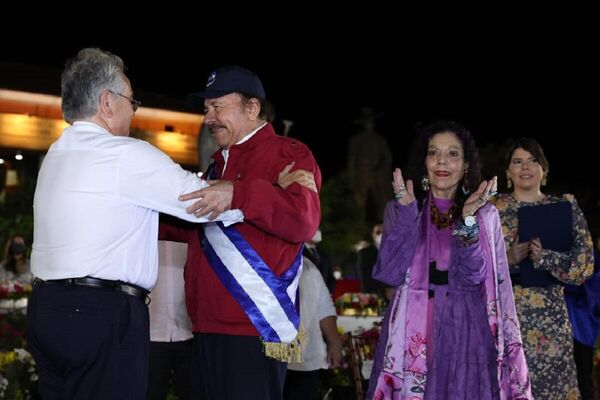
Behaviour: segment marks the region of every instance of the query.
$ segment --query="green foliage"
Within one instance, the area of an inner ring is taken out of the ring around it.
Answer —
[[[355,201],[349,178],[345,172],[329,179],[323,186],[321,193],[322,220],[321,227],[323,238],[321,246],[330,256],[334,265],[340,265],[353,256],[353,245],[368,235],[370,229],[364,221],[365,217],[364,210],[360,209]]]
[[[23,235],[29,245],[33,238],[33,198],[36,182],[35,177],[24,181],[16,190],[2,193],[0,197],[0,246],[0,258],[4,258],[4,245],[11,236],[15,234]]]

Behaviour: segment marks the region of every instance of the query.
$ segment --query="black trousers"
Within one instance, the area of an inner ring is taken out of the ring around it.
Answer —
[[[320,370],[306,371],[297,371],[288,369],[286,375],[284,387],[284,400],[316,400],[318,388],[320,381]]]
[[[148,380],[149,338],[149,319],[147,306],[141,299],[109,289],[105,289],[44,283],[35,285],[28,304],[26,334],[29,349],[38,367],[39,391],[44,400],[63,399],[117,399],[130,400],[145,399]]]
[[[207,400],[282,400],[282,396],[287,364],[270,358],[264,355],[261,342],[258,337],[203,333],[196,333],[194,336],[192,364],[192,374],[193,390],[200,390],[203,395],[199,398]]]
[[[582,400],[593,400],[593,364],[594,348],[586,345],[574,339],[574,354],[577,370],[578,385],[581,394]]]
[[[190,375],[192,352],[192,339],[188,340],[175,342],[150,342],[150,362],[149,383],[147,396],[147,400],[165,400],[169,389],[169,383],[172,376],[174,381],[175,391],[180,400],[188,400],[192,399],[190,392],[191,373]]]

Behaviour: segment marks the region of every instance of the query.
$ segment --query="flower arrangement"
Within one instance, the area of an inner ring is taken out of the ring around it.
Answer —
[[[11,299],[16,300],[28,297],[32,290],[32,285],[23,283],[13,280],[4,280],[0,282],[0,299]]]
[[[27,299],[32,290],[31,285],[11,280],[0,281],[0,399],[13,399],[17,400],[36,398],[37,394],[37,375],[34,361],[30,353],[24,349],[25,344],[24,333],[25,326]]]
[[[338,315],[349,316],[378,316],[383,314],[385,306],[384,300],[376,294],[366,293],[346,293],[335,300],[336,309]]]
[[[32,285],[27,284],[12,280],[0,281],[0,310],[23,309],[27,306],[27,300],[32,290]]]
[[[0,399],[12,399],[17,400],[33,398],[37,391],[37,377],[34,360],[29,352],[22,348],[15,348],[14,350],[6,352],[0,351]]]

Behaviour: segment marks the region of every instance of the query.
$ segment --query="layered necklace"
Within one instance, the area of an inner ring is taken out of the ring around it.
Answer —
[[[431,222],[439,229],[443,229],[452,226],[456,219],[458,214],[456,205],[453,205],[449,210],[445,212],[441,212],[434,203],[433,199],[431,199],[430,204],[430,214]]]

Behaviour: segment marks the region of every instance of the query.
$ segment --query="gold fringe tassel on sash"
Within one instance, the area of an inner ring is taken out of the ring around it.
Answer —
[[[284,362],[303,362],[302,351],[307,342],[307,334],[301,326],[296,337],[291,343],[271,342],[267,342],[260,338],[263,345],[265,355],[271,358]]]

